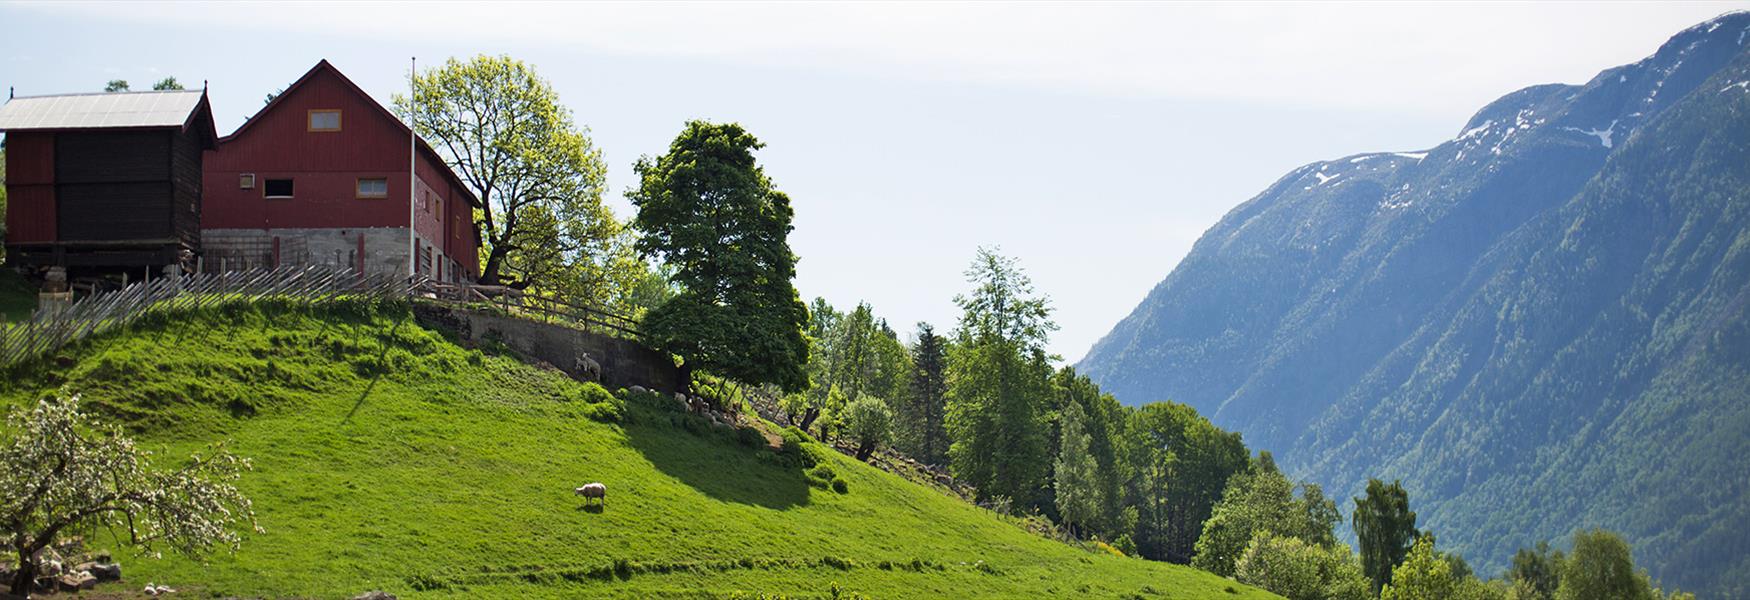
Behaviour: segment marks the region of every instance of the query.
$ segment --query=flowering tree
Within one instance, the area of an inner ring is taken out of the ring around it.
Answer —
[[[241,538],[235,530],[245,522],[259,533],[250,501],[233,486],[242,472],[250,468],[249,462],[228,452],[221,444],[215,444],[206,455],[194,454],[185,466],[169,472],[148,469],[149,453],[141,450],[115,426],[94,424],[79,409],[79,397],[75,395],[43,400],[31,409],[13,409],[0,439],[0,544],[16,552],[17,568],[11,584],[11,594],[27,595],[37,572],[33,557],[64,532],[85,531],[100,527],[126,532],[128,541],[147,550],[159,544],[187,555],[197,555],[219,544],[236,551]]]

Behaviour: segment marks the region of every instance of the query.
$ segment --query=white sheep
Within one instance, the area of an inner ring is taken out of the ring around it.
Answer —
[[[606,489],[605,485],[599,482],[592,482],[575,489],[575,494],[584,497],[587,503],[588,499],[597,499],[601,504],[605,506],[605,501]]]

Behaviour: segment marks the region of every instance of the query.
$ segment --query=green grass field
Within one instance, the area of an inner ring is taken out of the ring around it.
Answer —
[[[28,318],[36,310],[38,287],[10,269],[0,269],[0,322],[16,321]]]
[[[117,549],[127,580],[98,591],[123,595],[149,581],[178,587],[181,597],[217,596],[342,598],[377,588],[407,597],[729,597],[759,594],[831,598],[835,589],[879,598],[1000,597],[1271,598],[1269,594],[1190,568],[1090,552],[1029,533],[1010,520],[823,449],[814,451],[850,486],[846,494],[810,485],[808,477],[763,444],[743,445],[728,433],[676,427],[673,416],[634,401],[619,424],[590,419],[608,403],[599,389],[491,352],[465,349],[414,323],[405,307],[342,304],[319,311],[288,306],[222,307],[197,314],[155,318],[7,374],[0,400],[15,406],[63,387],[82,393],[88,409],[124,425],[165,461],[224,438],[256,465],[241,485],[254,500],[264,534],[250,534],[237,554],[216,554],[203,563],[169,555],[160,560]],[[586,510],[571,490],[592,480],[610,487],[606,508]]]

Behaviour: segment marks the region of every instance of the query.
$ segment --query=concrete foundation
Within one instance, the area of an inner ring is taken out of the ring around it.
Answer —
[[[351,268],[369,274],[405,275],[408,271],[409,241],[407,227],[381,227],[372,228],[205,229],[202,233],[203,241],[202,270],[209,272],[234,271],[290,265],[326,266]],[[449,281],[454,281],[454,261],[436,251],[430,240],[420,238],[421,257],[420,273]]]

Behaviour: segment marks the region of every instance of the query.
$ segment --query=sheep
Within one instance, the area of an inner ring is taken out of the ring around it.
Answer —
[[[605,501],[606,489],[605,485],[599,482],[593,482],[575,489],[575,494],[584,497],[587,503],[589,499],[597,499],[601,504],[605,506]]]

